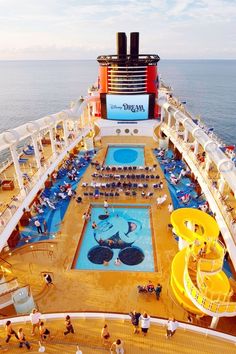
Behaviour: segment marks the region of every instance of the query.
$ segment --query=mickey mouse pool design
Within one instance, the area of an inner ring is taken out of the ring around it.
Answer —
[[[76,253],[73,269],[100,270],[135,271],[154,272],[154,265],[152,241],[152,237],[150,223],[150,211],[148,206],[142,207],[123,206],[113,205],[108,208],[108,213],[103,207],[97,206],[92,206],[91,213],[91,219],[87,224],[83,234],[82,239]],[[93,221],[97,226],[94,230],[92,226]]]

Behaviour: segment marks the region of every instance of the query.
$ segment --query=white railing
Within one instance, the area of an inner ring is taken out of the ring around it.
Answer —
[[[46,162],[44,167],[42,169],[40,174],[38,173],[32,178],[29,185],[25,191],[21,190],[19,194],[15,196],[13,201],[9,204],[1,215],[0,220],[0,230],[2,233],[0,239],[0,250],[4,247],[5,243],[13,229],[21,217],[23,212],[23,209],[28,207],[31,202],[40,188],[42,188],[43,183],[47,180],[49,174],[51,174],[58,165],[66,156],[68,151],[72,150],[82,139],[85,136],[89,133],[89,129],[84,129],[80,134],[56,157],[52,155],[50,159]]]
[[[225,205],[221,197],[221,196],[220,192],[216,189],[212,188],[212,181],[209,177],[207,172],[204,170],[203,166],[201,167],[198,162],[196,158],[196,155],[190,149],[190,148],[189,144],[184,142],[183,140],[179,138],[178,132],[174,131],[171,127],[168,127],[166,123],[162,123],[162,124],[161,128],[166,135],[171,138],[172,141],[176,147],[180,146],[182,150],[182,152],[186,152],[184,157],[186,161],[186,154],[188,155],[187,158],[188,157],[197,169],[199,174],[201,175],[209,189],[209,191],[212,195],[215,201],[218,206],[223,217],[231,234],[232,239],[235,241],[234,236],[234,230],[232,225],[233,219],[230,213],[226,212]]]
[[[130,316],[123,314],[112,313],[80,312],[67,312],[65,313],[48,313],[42,315],[41,319],[45,321],[62,320],[64,321],[66,316],[69,315],[73,319],[79,319],[83,320],[85,319],[90,320],[99,319],[106,320],[130,321]],[[211,336],[217,339],[226,341],[231,342],[235,345],[235,337],[224,333],[213,330],[200,327],[190,324],[179,322],[179,329],[182,329],[184,331],[189,331],[207,336]],[[9,318],[13,324],[24,323],[30,322],[30,316],[19,316],[17,317]],[[151,323],[154,325],[163,327],[167,325],[167,319],[155,318],[151,318]],[[7,318],[0,320],[0,326],[4,326]]]

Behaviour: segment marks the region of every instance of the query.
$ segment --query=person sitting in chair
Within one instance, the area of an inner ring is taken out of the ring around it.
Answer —
[[[152,282],[149,280],[149,282],[147,286],[146,287],[148,292],[152,292],[156,289],[155,288]]]

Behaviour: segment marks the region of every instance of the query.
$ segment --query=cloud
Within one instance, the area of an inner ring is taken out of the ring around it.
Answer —
[[[164,58],[198,58],[202,56],[206,58],[235,58],[235,46],[232,42],[232,33],[236,33],[236,8],[233,0],[110,0],[21,0],[0,0],[0,44],[1,48],[0,59],[33,59],[57,59],[68,58],[66,59],[92,58],[99,54],[115,53],[115,31],[139,31],[141,35],[140,45],[142,52],[159,52]],[[221,48],[227,48],[224,52]]]

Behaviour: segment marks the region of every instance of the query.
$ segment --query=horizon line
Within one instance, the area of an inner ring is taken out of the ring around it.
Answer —
[[[13,62],[20,61],[97,61],[97,58],[85,58],[83,59],[0,59],[0,62],[4,62],[15,61]],[[205,61],[216,60],[235,61],[236,59],[236,58],[200,58],[196,59],[192,58],[161,58],[160,61],[167,60],[172,61],[170,60],[185,61],[183,60],[190,61]]]

